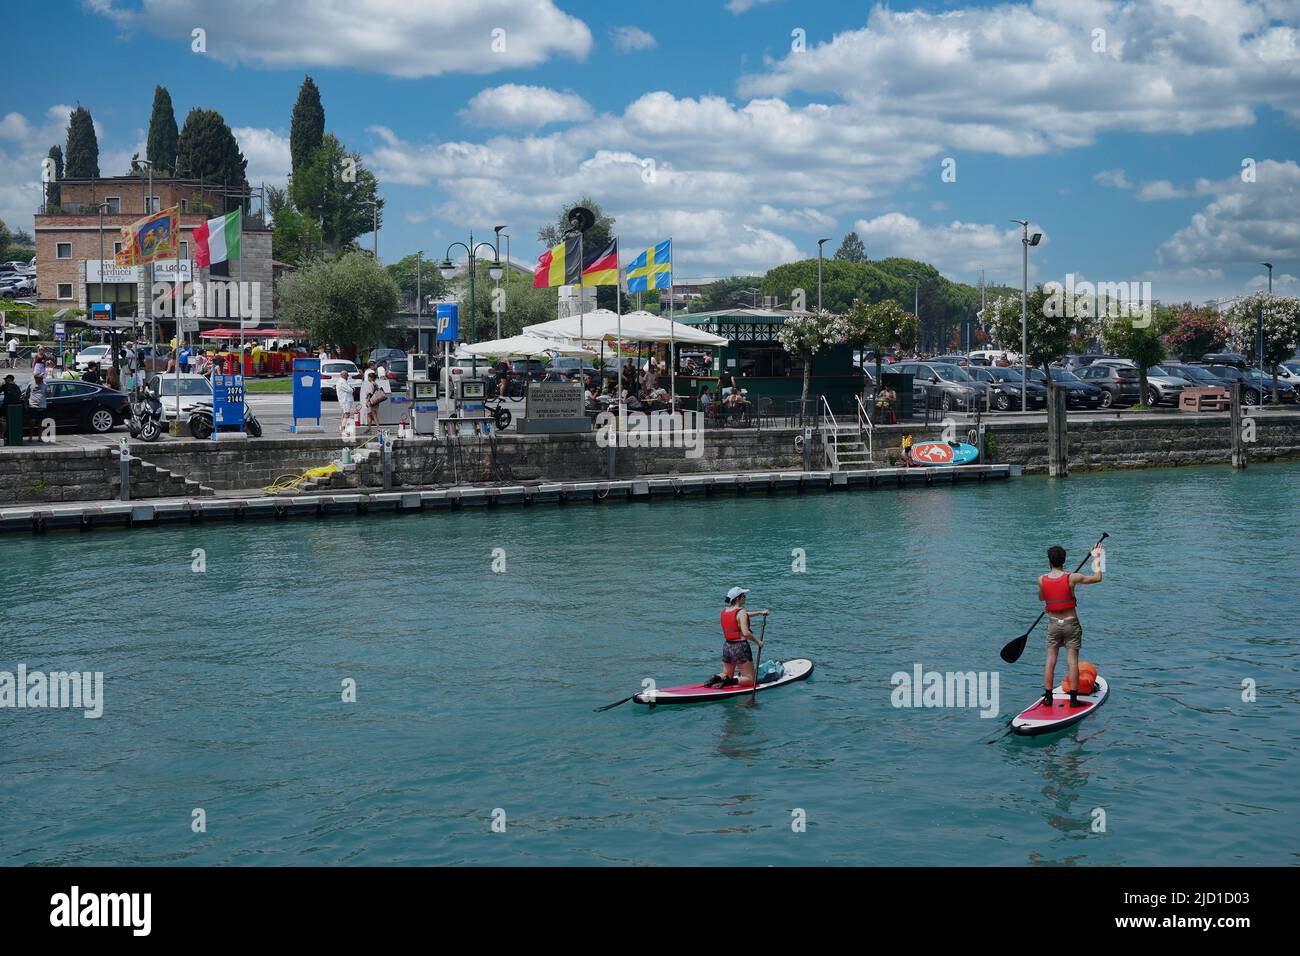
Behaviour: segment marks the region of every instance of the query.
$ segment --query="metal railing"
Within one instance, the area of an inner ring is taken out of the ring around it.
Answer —
[[[820,427],[823,449],[827,464],[831,470],[838,470],[838,424],[825,394],[819,396],[821,408],[821,414]],[[827,424],[829,419],[829,429]]]
[[[874,462],[874,425],[870,411],[864,406],[860,395],[854,394],[857,410],[857,421],[860,438],[865,429],[867,440],[869,461]]]

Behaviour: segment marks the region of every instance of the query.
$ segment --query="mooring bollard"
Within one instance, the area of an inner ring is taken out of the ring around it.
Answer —
[[[1230,401],[1231,455],[1231,464],[1234,469],[1243,469],[1247,467],[1247,454],[1243,437],[1242,408],[1242,386],[1241,381],[1232,382]]]
[[[392,486],[392,461],[391,452],[392,446],[386,439],[386,434],[381,431],[379,437],[380,446],[383,471],[383,486],[386,491],[391,490]]]
[[[811,471],[812,449],[812,428],[806,425],[803,430],[803,470],[807,472]]]
[[[120,441],[119,458],[120,487],[119,500],[125,501],[130,499],[130,452],[127,440],[124,436]]]

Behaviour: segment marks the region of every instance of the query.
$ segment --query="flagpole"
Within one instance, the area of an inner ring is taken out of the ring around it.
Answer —
[[[174,238],[176,251],[175,265],[176,306],[175,310],[176,323],[176,346],[173,351],[175,371],[174,379],[176,386],[176,414],[173,424],[172,434],[178,437],[181,433],[180,424],[181,405],[180,370],[179,354],[183,344],[183,317],[185,309],[183,295],[183,284],[181,280],[179,240],[180,228],[179,208],[176,217],[177,233]]]
[[[669,310],[670,332],[670,383],[671,395],[670,406],[671,412],[675,415],[675,404],[676,400],[675,381],[676,356],[675,351],[675,326],[673,322],[673,287],[671,246],[672,236],[669,240]]]
[[[616,340],[614,352],[616,377],[615,382],[615,394],[618,400],[618,420],[616,428],[614,447],[616,447],[625,428],[626,416],[625,406],[622,391],[622,374],[621,351],[622,342],[621,331],[621,298],[622,278],[619,272],[616,240]],[[612,480],[615,476],[616,463],[609,473]]]
[[[242,282],[242,197],[238,212],[239,238],[238,277],[236,281],[236,308],[240,321],[240,366],[238,374],[245,375],[245,321],[242,311],[242,296],[240,287]]]

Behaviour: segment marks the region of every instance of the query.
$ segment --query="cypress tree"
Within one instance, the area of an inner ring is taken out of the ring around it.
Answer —
[[[152,162],[156,175],[169,175],[175,170],[177,157],[178,131],[171,98],[167,88],[156,86],[148,132],[146,153],[148,160]]]
[[[66,177],[71,179],[98,178],[100,174],[98,164],[99,148],[91,114],[85,107],[79,105],[71,112],[67,133],[67,142],[65,154],[66,170]]]
[[[315,152],[323,143],[325,117],[319,90],[309,74],[302,83],[292,112],[290,137],[291,167],[294,174],[311,163]]]
[[[218,111],[195,108],[190,111],[178,138],[176,164],[176,174],[216,185],[224,185],[230,192],[247,192],[246,169],[247,163],[232,132]],[[225,203],[226,211],[241,207],[243,203],[239,197],[228,197]]]
[[[57,181],[63,178],[64,170],[63,151],[59,145],[55,144],[50,149],[47,155],[54,163],[54,181],[46,184],[46,202],[49,207],[59,207],[61,203],[61,190]]]

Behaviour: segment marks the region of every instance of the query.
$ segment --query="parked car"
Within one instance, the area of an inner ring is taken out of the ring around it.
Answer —
[[[930,361],[956,365],[962,368],[970,366],[970,359],[965,355],[957,353],[952,353],[934,357]]]
[[[1300,387],[1300,360],[1291,359],[1280,363],[1276,368],[1279,379],[1286,382],[1294,387]]]
[[[1022,409],[1022,394],[1027,391],[1027,403],[1029,408],[1044,408],[1047,403],[1047,394],[1045,385],[1030,380],[1026,390],[1025,383],[1018,369],[995,367],[972,367],[965,370],[976,382],[988,383],[991,389],[991,399],[993,408],[1002,411]]]
[[[547,365],[543,360],[535,358],[516,358],[511,360],[512,377],[520,377],[532,380],[541,380],[547,375]]]
[[[51,418],[59,428],[105,433],[126,422],[131,414],[128,395],[105,386],[81,381],[55,380],[46,384],[46,412],[41,416]],[[24,391],[25,399],[31,388],[29,384]]]
[[[1079,371],[1078,377],[1086,383],[1096,386],[1102,390],[1101,407],[1106,408],[1122,405],[1138,404],[1142,400],[1139,371],[1135,365],[1114,365],[1101,362],[1095,362]]]
[[[1101,406],[1103,399],[1103,390],[1099,387],[1084,381],[1071,371],[1059,366],[1051,366],[1050,370],[1053,383],[1066,389],[1066,408],[1095,409]],[[1045,388],[1046,376],[1041,368],[1029,368],[1029,374],[1031,381]]]
[[[948,363],[904,361],[893,364],[890,372],[913,375],[914,385],[924,386],[928,407],[937,408],[946,413],[955,409],[970,410],[986,407],[986,390],[982,385],[975,382],[965,370]]]
[[[177,418],[178,396],[181,422],[187,421],[195,406],[201,402],[207,402],[210,406],[213,401],[213,390],[210,381],[202,375],[192,373],[162,374],[152,376],[147,381],[145,386],[157,394],[162,402],[164,421]]]
[[[1200,362],[1206,365],[1227,365],[1242,369],[1247,368],[1250,363],[1249,359],[1240,353],[1228,352],[1208,353],[1201,356]]]
[[[1147,368],[1148,393],[1147,404],[1153,407],[1166,402],[1177,407],[1182,390],[1193,384],[1175,368],[1156,365]]]
[[[103,369],[110,365],[112,360],[110,345],[94,345],[83,349],[75,355],[74,364],[77,371],[84,372],[88,370],[92,364],[97,364]]]
[[[395,390],[401,391],[407,389],[409,374],[409,359],[404,354],[401,358],[396,357],[389,359],[388,364],[389,379],[391,387]]]
[[[341,372],[347,371],[355,398],[359,396],[362,383],[360,370],[354,361],[342,359],[327,359],[322,362],[320,380],[321,400],[338,400],[337,387],[342,380],[338,377]]]
[[[391,361],[406,358],[406,353],[402,350],[397,348],[383,347],[379,347],[372,350],[367,357],[366,362],[377,365],[385,361],[389,362],[391,367]]]
[[[1209,371],[1220,379],[1224,387],[1230,388],[1232,382],[1240,382],[1242,386],[1242,402],[1249,406],[1272,403],[1272,376],[1262,377],[1256,369],[1243,370],[1232,365],[1224,364],[1214,364],[1205,366]],[[1288,383],[1278,380],[1278,397],[1282,403],[1293,403],[1297,400],[1295,388]]]
[[[1006,367],[1010,365],[1019,363],[1019,354],[1007,350],[991,349],[973,350],[968,357],[972,363],[977,362],[991,366]]]
[[[1069,354],[1065,356],[1059,364],[1063,367],[1075,373],[1091,364],[1098,359],[1107,358],[1116,358],[1113,356],[1108,356],[1100,354],[1085,353],[1083,354]]]

